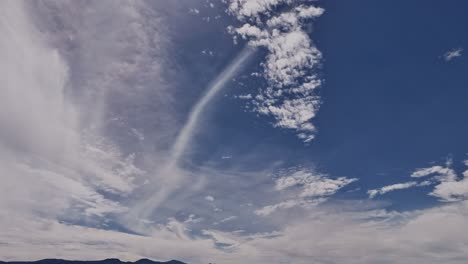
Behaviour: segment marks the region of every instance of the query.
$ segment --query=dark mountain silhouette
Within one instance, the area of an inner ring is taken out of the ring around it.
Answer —
[[[78,261],[74,260],[52,259],[45,259],[37,261],[10,261],[6,262],[4,261],[0,261],[0,264],[186,264],[186,263],[175,260],[164,262],[153,261],[148,259],[141,259],[137,261],[133,262],[128,262],[122,261],[118,259],[111,258],[109,259],[93,261]]]

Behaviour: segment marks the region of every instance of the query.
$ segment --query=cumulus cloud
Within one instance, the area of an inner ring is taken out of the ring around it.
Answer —
[[[429,194],[439,198],[441,201],[452,202],[468,199],[468,170],[463,171],[461,179],[456,175],[453,169],[449,169],[448,174],[444,177],[440,178],[440,183],[434,187],[434,190]],[[466,159],[463,163],[468,166]]]
[[[316,47],[303,27],[308,19],[317,18],[323,14],[324,9],[307,4],[307,1],[277,0],[266,1],[260,0],[251,1],[231,0],[229,6],[228,11],[239,19],[244,24],[236,28],[231,27],[230,32],[247,40],[251,46],[261,47],[267,50],[266,61],[262,64],[264,77],[268,83],[268,87],[262,90],[252,102],[258,113],[273,117],[275,126],[294,130],[303,141],[307,142],[313,139],[316,129],[311,121],[315,117],[320,105],[320,99],[315,94],[315,89],[320,86],[322,81],[314,72],[317,68],[322,57],[321,53]],[[288,6],[287,11],[279,12],[273,11],[284,5]]]
[[[430,194],[442,200],[442,201],[451,202],[463,200],[468,198],[468,171],[464,171],[464,178],[460,180],[456,181],[445,181],[438,184],[435,188]]]
[[[454,59],[462,56],[462,53],[463,49],[461,48],[457,48],[446,52],[443,56],[444,60],[446,61],[450,61]]]

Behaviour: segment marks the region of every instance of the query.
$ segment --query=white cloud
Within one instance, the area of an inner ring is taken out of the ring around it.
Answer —
[[[134,180],[145,172],[135,166],[133,154],[126,155],[111,141],[102,136],[98,130],[91,131],[88,125],[96,121],[87,122],[89,112],[101,116],[100,109],[82,105],[80,100],[69,96],[74,88],[71,82],[71,76],[76,68],[68,64],[60,45],[56,49],[50,44],[58,40],[49,36],[47,30],[41,31],[33,24],[34,18],[25,11],[37,4],[41,12],[48,12],[46,9],[57,4],[56,8],[66,7],[73,9],[64,2],[59,3],[49,2],[44,7],[38,2],[6,1],[1,3],[0,16],[5,19],[0,25],[0,31],[4,37],[0,41],[0,53],[3,59],[0,63],[0,70],[5,74],[0,80],[0,125],[3,129],[0,133],[0,168],[2,176],[0,211],[18,211],[31,214],[40,214],[52,218],[56,217],[72,221],[105,216],[110,213],[119,213],[128,210],[125,206],[106,197],[102,192],[106,192],[118,196],[125,196],[132,192],[136,186]]]
[[[445,61],[450,61],[454,59],[462,56],[462,52],[463,50],[462,48],[458,48],[449,51],[444,54],[444,56],[443,56]]]
[[[454,171],[449,168],[444,167],[440,166],[432,166],[434,167],[422,168],[418,169],[414,171],[411,175],[411,177],[416,178],[424,177],[427,176],[435,174],[442,175],[448,175],[448,174],[452,175]]]
[[[452,169],[448,167],[447,170],[447,175],[439,179],[440,183],[436,185],[434,189],[430,194],[431,195],[437,197],[442,201],[450,202],[459,201],[463,200],[468,199],[468,170],[465,170],[462,174],[463,178],[459,179],[459,178]],[[464,162],[466,166],[466,161],[464,161]]]
[[[280,191],[288,191],[293,193],[294,198],[271,205],[268,205],[256,210],[255,213],[260,216],[267,216],[280,209],[287,209],[299,206],[306,207],[317,205],[327,200],[327,198],[333,195],[343,187],[357,180],[358,179],[350,179],[345,177],[341,177],[334,179],[328,177],[324,175],[317,174],[311,171],[299,169],[291,174],[291,175],[279,177],[275,182],[275,190]]]
[[[464,178],[460,179],[452,166],[453,161],[449,158],[444,166],[438,165],[426,168],[421,168],[414,171],[411,175],[412,178],[418,178],[431,176],[428,180],[421,182],[414,181],[386,186],[379,189],[369,190],[368,193],[370,198],[374,198],[375,196],[384,194],[391,191],[416,187],[426,186],[434,184],[434,189],[428,194],[440,199],[440,201],[451,202],[460,201],[468,198],[468,179],[467,181],[468,171],[463,172]]]
[[[370,190],[368,192],[370,198],[373,198],[378,195],[383,195],[383,194],[397,190],[407,189],[413,187],[418,187],[427,186],[433,183],[429,181],[425,181],[420,183],[413,181],[410,182],[394,184],[382,187],[382,188]]]
[[[199,9],[195,8],[190,8],[189,11],[189,13],[194,14],[199,14],[200,13]]]
[[[335,194],[338,190],[351,183],[358,179],[352,179],[341,177],[335,179],[325,178],[321,178],[316,180],[316,181],[305,184],[302,193],[299,195],[302,197],[314,197],[329,196]]]
[[[215,244],[221,244],[223,248],[230,248],[238,246],[239,241],[235,239],[234,235],[230,234],[231,233],[222,232],[215,230],[202,230],[202,234],[211,237]]]
[[[464,178],[460,180],[456,181],[445,181],[438,184],[430,194],[437,197],[443,201],[450,202],[464,200],[468,198],[468,171],[464,171]]]
[[[258,19],[259,15],[263,13],[267,13],[273,9],[277,5],[285,3],[291,3],[291,0],[231,0],[229,6],[228,10],[232,13],[236,15],[239,20],[250,19]]]
[[[250,94],[246,94],[244,95],[240,95],[236,97],[243,100],[249,100],[253,98],[254,97]]]
[[[267,216],[280,209],[285,209],[292,208],[301,204],[302,201],[300,200],[289,200],[287,201],[281,202],[277,204],[272,205],[268,205],[259,209],[255,210],[255,214],[259,215],[260,216]]]
[[[299,170],[288,176],[281,177],[276,180],[275,187],[276,190],[284,190],[296,186],[300,186],[302,190],[299,197],[314,197],[327,196],[332,195],[345,186],[357,180],[358,179],[350,179],[345,177],[341,177],[334,179],[329,178],[323,175],[317,175],[310,171],[303,170]]]
[[[309,7],[304,6],[300,6],[296,8],[296,11],[298,11],[298,16],[301,18],[310,18],[317,17],[321,16],[324,12],[325,11],[323,8],[319,8],[312,6],[307,6]]]
[[[178,168],[169,171],[149,170],[140,164],[165,164],[167,153],[146,153],[144,158],[121,146],[147,141],[159,145],[175,136],[160,126],[141,127],[138,109],[148,104],[152,107],[167,106],[167,90],[160,91],[160,65],[156,59],[164,53],[164,43],[159,42],[165,24],[146,15],[153,12],[139,1],[125,2],[103,1],[96,2],[50,1],[28,2],[0,1],[0,31],[3,36],[0,40],[0,68],[4,74],[0,78],[0,171],[2,178],[0,188],[0,257],[7,260],[51,258],[99,259],[111,256],[133,261],[142,257],[164,260],[176,258],[191,263],[240,263],[246,260],[261,264],[281,262],[290,263],[333,262],[367,263],[394,262],[397,255],[400,263],[464,263],[467,255],[466,219],[467,203],[463,201],[436,208],[405,214],[393,214],[382,211],[368,212],[363,209],[350,212],[350,208],[370,201],[356,201],[357,205],[327,209],[326,204],[318,205],[355,179],[329,177],[304,170],[277,178],[275,190],[261,184],[270,177],[255,172],[250,174],[209,172],[202,167],[198,175]],[[135,235],[111,230],[122,224],[116,215],[128,210],[156,186],[164,190],[166,183],[177,188],[168,193],[171,199],[163,199],[164,210],[175,210],[183,220],[168,218],[163,209],[150,218],[132,219],[132,223],[140,222],[144,235]],[[444,176],[438,175],[442,186],[434,192],[442,197],[459,198],[464,180],[450,181],[448,170]],[[229,232],[202,226],[214,219],[206,219],[203,210],[208,216],[217,215],[219,220],[251,229],[243,232]],[[297,86],[283,87],[283,92],[307,94],[321,83],[318,79]],[[263,217],[279,210],[293,207],[302,209],[300,217]],[[275,108],[283,116],[300,120],[296,124],[285,122],[287,126],[298,126],[311,115],[306,110],[297,116]],[[172,128],[174,119],[168,111],[149,118]],[[245,14],[271,10],[273,0],[263,6],[251,5]],[[113,135],[120,132],[128,134],[133,141],[122,144]],[[259,101],[278,100],[271,96],[278,91],[271,90],[261,94]],[[220,209],[203,200],[207,193],[215,196]],[[260,204],[269,201],[274,204],[252,211],[251,203]],[[304,139],[311,137],[311,126],[302,126]],[[29,19],[24,10],[33,10],[38,17]],[[139,182],[148,182],[147,174],[152,174],[151,183],[139,187]],[[295,81],[286,75],[277,74],[282,81]],[[302,14],[296,9],[297,17],[315,16],[319,14]],[[217,181],[207,183],[211,173]],[[236,198],[229,197],[234,188],[236,192]],[[257,228],[261,228],[263,233],[255,234]],[[187,181],[172,181],[173,177]],[[248,209],[237,215],[240,208]],[[120,115],[117,110],[126,110]],[[182,154],[187,146],[182,145]]]
[[[216,199],[212,196],[205,196],[205,200],[206,200],[211,202],[215,200]]]
[[[307,142],[313,139],[316,130],[311,122],[319,108],[320,100],[315,94],[315,89],[320,86],[321,81],[313,72],[319,64],[322,57],[321,53],[313,44],[307,32],[303,28],[304,20],[318,17],[323,14],[324,10],[316,6],[297,5],[305,1],[295,1],[287,0],[283,1],[275,0],[268,1],[262,0],[249,1],[231,0],[228,11],[236,16],[240,21],[248,22],[237,28],[230,28],[231,33],[246,39],[251,46],[262,47],[267,50],[266,60],[263,64],[263,75],[268,82],[268,87],[260,92],[252,102],[255,106],[258,113],[273,117],[275,126],[294,130],[303,141]],[[283,4],[291,5],[288,11],[277,14],[272,10]]]
[[[271,205],[268,205],[254,211],[255,214],[259,216],[266,217],[274,213],[279,210],[290,209],[290,208],[299,207],[306,209],[316,206],[326,201],[328,199],[324,197],[319,197],[321,198],[309,199],[305,199],[301,198],[288,200]]]
[[[434,181],[439,183],[434,187],[433,191],[428,194],[438,198],[442,201],[450,202],[463,200],[468,198],[468,181],[466,177],[468,173],[466,170],[463,174],[464,178],[460,179],[455,171],[452,167],[452,161],[450,158],[446,163],[445,167],[443,166],[435,166],[427,168],[419,169],[412,173],[410,176],[415,178],[428,176],[433,175],[430,180],[434,182]]]
[[[164,184],[155,181],[153,185],[154,189],[148,196],[143,198],[137,205],[133,207],[126,219],[148,218],[175,190],[180,188],[185,183],[187,189],[193,187],[193,182],[189,181],[183,181],[187,179],[189,173],[178,167],[179,163],[187,151],[193,136],[196,131],[200,121],[203,117],[205,109],[210,102],[219,92],[229,80],[230,81],[243,64],[247,61],[253,52],[249,47],[240,52],[238,55],[209,85],[206,92],[195,104],[190,112],[187,120],[183,125],[174,142],[171,148],[168,158],[158,173],[164,177],[162,180]],[[131,226],[132,222],[125,224]],[[166,176],[171,175],[171,177]]]
[[[187,234],[187,226],[172,219],[168,224],[154,229],[152,235],[142,236],[62,224],[56,222],[22,218],[11,219],[20,223],[22,233],[16,230],[10,225],[3,225],[0,231],[0,255],[7,260],[17,259],[20,254],[23,259],[31,260],[49,257],[53,254],[56,258],[81,259],[102,259],[112,256],[131,261],[144,257],[160,260],[167,260],[175,258],[191,263],[206,263],[211,262],[232,264],[240,263],[246,259],[259,264],[274,263],[278,261],[302,264],[314,262],[336,263],[345,261],[350,264],[393,263],[423,263],[434,264],[438,263],[459,264],[465,263],[468,251],[464,245],[468,243],[466,223],[468,219],[466,213],[468,206],[467,201],[410,213],[400,214],[378,210],[350,212],[318,209],[314,212],[295,220],[274,232],[244,235],[240,232],[226,232],[209,229],[203,230],[203,236],[194,237]]]
[[[227,217],[219,221],[219,223],[222,223],[234,220],[238,218],[237,216],[231,216]]]

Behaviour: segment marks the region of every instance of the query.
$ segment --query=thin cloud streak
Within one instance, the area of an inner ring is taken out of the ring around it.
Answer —
[[[140,219],[145,219],[150,216],[155,209],[177,188],[185,174],[183,170],[178,167],[180,160],[186,151],[189,144],[196,130],[201,117],[207,106],[211,101],[222,89],[228,81],[234,77],[241,67],[254,53],[256,49],[245,47],[241,52],[221,73],[209,86],[206,92],[195,105],[189,115],[187,120],[176,139],[171,151],[170,157],[165,167],[159,172],[163,175],[170,177],[169,181],[164,182],[164,186],[154,193],[148,198],[133,209],[129,215],[124,217],[131,222]]]
[[[208,104],[219,92],[225,85],[237,72],[242,64],[246,62],[249,57],[254,53],[254,50],[250,48],[245,48],[223,71],[210,85],[207,92],[203,96],[195,105],[190,113],[187,121],[181,130],[173,146],[171,153],[171,161],[169,167],[174,167],[178,162],[184,153],[193,135],[202,114]]]

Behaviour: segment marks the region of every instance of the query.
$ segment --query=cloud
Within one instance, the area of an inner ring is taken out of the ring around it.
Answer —
[[[321,197],[323,198],[310,199],[306,200],[307,199],[296,199],[288,200],[271,205],[268,205],[256,210],[255,209],[255,214],[259,216],[265,217],[270,215],[274,213],[279,210],[288,209],[296,207],[309,208],[317,205],[326,201],[326,198]]]
[[[206,196],[205,195],[205,200],[210,201],[211,201],[211,202],[215,200],[216,199],[212,196],[208,196],[210,195]]]
[[[0,125],[3,129],[0,133],[0,169],[3,176],[0,210],[7,211],[20,211],[26,214],[38,214],[48,218],[57,218],[72,222],[87,221],[96,218],[102,218],[109,214],[124,212],[128,209],[118,202],[110,199],[104,193],[120,197],[129,195],[136,186],[134,180],[145,172],[134,165],[134,156],[123,154],[120,148],[111,140],[102,136],[98,130],[91,131],[90,126],[98,120],[88,121],[91,117],[87,115],[92,112],[97,115],[100,109],[81,104],[79,99],[71,96],[74,87],[70,77],[76,72],[74,66],[69,64],[60,45],[56,48],[52,45],[58,43],[60,36],[56,39],[49,36],[48,31],[37,28],[50,24],[26,12],[38,3],[40,12],[48,13],[53,8],[70,7],[64,2],[47,2],[47,6],[41,6],[39,2],[6,1],[1,4],[1,16],[7,19],[0,26],[0,31],[4,37],[0,42],[0,53],[3,59],[0,68],[5,75],[0,81]]]
[[[413,187],[418,187],[427,186],[433,183],[430,181],[425,181],[420,183],[413,181],[410,182],[394,184],[382,187],[382,188],[370,190],[366,193],[368,193],[370,198],[373,198],[378,195],[383,195],[383,194],[397,190],[407,189]]]
[[[435,186],[433,190],[428,194],[438,198],[442,201],[449,202],[459,201],[468,198],[468,181],[466,177],[468,173],[466,170],[463,174],[464,178],[460,179],[456,172],[452,167],[453,163],[452,159],[448,159],[446,163],[445,167],[441,166],[435,166],[427,168],[419,169],[412,173],[411,176],[415,178],[428,176],[433,175],[430,180],[434,182],[438,182]]]
[[[281,177],[276,180],[275,189],[280,191],[296,186],[301,186],[302,190],[300,197],[311,197],[326,196],[331,195],[343,187],[357,180],[358,179],[350,179],[345,177],[341,177],[334,179],[329,178],[323,175],[317,175],[310,171],[304,170],[298,170],[289,176],[285,176]]]
[[[460,180],[456,181],[445,181],[438,184],[430,194],[438,198],[443,201],[449,202],[460,201],[468,198],[468,176],[467,178],[468,173],[466,170],[464,173],[464,178]]]
[[[252,18],[259,19],[259,15],[271,11],[276,5],[287,3],[292,1],[288,0],[254,0],[250,1],[246,0],[231,0],[229,6],[228,10],[232,13],[236,15],[239,20],[250,19]]]
[[[367,200],[349,201],[344,205],[323,203],[356,179],[331,176],[304,169],[295,169],[271,179],[277,165],[258,171],[237,170],[223,171],[203,166],[192,170],[177,166],[165,171],[173,140],[183,123],[178,123],[181,117],[171,111],[175,98],[164,77],[171,66],[166,60],[166,25],[153,6],[146,5],[144,1],[120,2],[110,1],[88,2],[64,1],[2,1],[0,5],[0,32],[3,36],[0,40],[0,68],[4,74],[0,79],[0,164],[0,256],[6,260],[51,258],[99,259],[111,256],[127,260],[135,260],[144,257],[163,260],[176,258],[191,263],[241,263],[247,259],[260,264],[282,262],[307,263],[314,262],[335,263],[347,261],[351,263],[464,263],[467,255],[466,219],[465,180],[453,176],[451,167],[447,166],[430,178],[440,185],[433,192],[446,200],[459,201],[434,208],[406,213],[386,212],[378,202]],[[311,137],[309,99],[293,98],[285,103],[275,93],[307,94],[321,83],[319,79],[304,82],[296,80],[301,73],[290,71],[266,75],[277,86],[258,95],[259,108],[267,100],[278,100],[271,103],[272,111],[282,119],[281,127],[299,127],[304,140]],[[242,1],[241,18],[269,34],[266,40],[271,41],[274,27],[293,28],[304,19],[321,15],[322,10],[294,4],[278,15],[275,4],[292,4],[288,1]],[[127,212],[157,191],[174,185],[155,214],[137,219]],[[177,157],[185,155],[188,144],[179,144]],[[127,223],[132,223],[140,235],[128,233]],[[266,12],[272,13],[262,25],[256,23]],[[189,128],[185,142],[189,142],[196,127]],[[251,158],[236,154],[236,161]],[[300,31],[293,42],[302,37]],[[266,29],[268,20],[273,29]],[[288,33],[279,30],[279,35]]]
[[[189,11],[189,13],[198,15],[200,12],[197,8],[190,8]]]
[[[448,159],[445,166],[438,165],[426,168],[420,168],[414,171],[411,175],[412,178],[419,178],[431,176],[429,179],[421,182],[412,181],[404,183],[400,183],[382,187],[382,188],[370,190],[368,192],[370,198],[374,198],[375,196],[384,194],[391,191],[405,189],[413,187],[418,187],[434,185],[434,189],[428,194],[430,195],[439,198],[440,201],[448,202],[452,202],[464,200],[468,197],[468,179],[467,181],[468,171],[463,171],[463,177],[465,178],[460,179],[455,171],[452,167],[453,163],[452,159]]]
[[[248,40],[249,45],[256,47],[261,47],[267,50],[266,61],[262,63],[264,77],[268,83],[268,87],[260,91],[252,102],[257,112],[264,115],[273,117],[275,126],[296,131],[299,138],[306,142],[311,141],[317,131],[311,121],[315,117],[320,105],[320,99],[315,93],[315,89],[319,87],[322,81],[314,72],[319,65],[322,55],[312,42],[307,32],[302,28],[308,19],[317,18],[323,14],[324,9],[306,4],[307,1],[275,0],[268,1],[260,0],[251,1],[231,0],[228,11],[244,24],[236,28],[229,28],[231,33],[244,39]],[[281,5],[287,5],[286,11],[279,13],[275,11]]]
[[[267,216],[280,209],[287,209],[299,206],[305,207],[317,205],[327,200],[327,198],[333,195],[345,186],[353,182],[357,181],[357,179],[350,179],[345,177],[341,177],[334,179],[328,177],[324,175],[317,174],[312,171],[300,169],[290,175],[277,178],[275,182],[275,191],[288,191],[292,192],[294,198],[271,205],[265,206],[255,211],[256,214],[262,216]]]
[[[434,189],[430,194],[431,195],[437,197],[442,201],[451,202],[464,200],[468,199],[468,170],[465,170],[462,174],[463,178],[459,179],[453,170],[449,168],[449,172],[447,176],[440,178],[440,184],[436,185]],[[465,166],[468,166],[466,159],[464,162]]]
[[[164,184],[160,181],[153,184],[153,191],[137,203],[125,218],[124,222],[131,221],[125,224],[130,228],[134,225],[133,220],[142,218],[146,219],[153,214],[155,209],[159,207],[175,190],[180,188],[183,184],[193,185],[193,182],[183,182],[190,173],[180,168],[179,163],[184,154],[186,154],[187,149],[207,106],[210,102],[219,92],[229,80],[231,80],[240,68],[249,58],[253,54],[254,50],[249,48],[245,48],[238,55],[209,85],[205,93],[195,104],[190,112],[187,120],[180,130],[170,151],[169,157],[158,173],[162,175]]]
[[[230,221],[237,219],[237,216],[231,216],[227,217],[219,221],[219,223],[222,223]]]
[[[313,262],[336,263],[344,261],[351,264],[364,263],[439,263],[460,264],[465,262],[468,251],[464,245],[468,243],[466,223],[468,219],[465,212],[468,208],[467,201],[409,213],[396,213],[383,210],[367,210],[347,211],[343,208],[334,210],[316,208],[307,215],[293,221],[276,231],[246,235],[241,232],[225,232],[206,228],[200,236],[189,236],[186,224],[172,220],[165,225],[154,229],[152,236],[142,236],[70,225],[34,219],[14,218],[22,227],[21,234],[14,230],[11,225],[4,225],[0,231],[1,242],[0,253],[4,259],[15,259],[18,254],[29,260],[49,257],[52,253],[55,257],[78,259],[100,259],[113,256],[126,260],[135,260],[142,257],[147,257],[162,260],[168,260],[175,257],[186,262],[198,263],[219,262],[230,264],[239,263],[248,258],[252,262],[264,264],[274,261],[284,261],[304,264]],[[376,240],[375,237],[386,238]]]
[[[422,168],[418,169],[414,171],[411,175],[411,177],[416,178],[426,177],[427,176],[436,174],[438,175],[442,175],[446,177],[453,177],[454,175],[454,171],[451,169],[446,167],[438,166],[432,166],[434,167]]]
[[[181,156],[183,155],[186,148],[202,115],[204,110],[211,100],[224,86],[235,74],[248,59],[253,54],[254,50],[247,48],[245,48],[217,77],[209,86],[206,91],[206,92],[197,102],[190,113],[187,121],[182,128],[173,146],[172,153],[171,162],[178,162]]]
[[[267,216],[271,214],[280,209],[286,209],[291,208],[297,206],[301,204],[301,201],[299,200],[290,200],[282,202],[272,205],[268,205],[255,211],[255,215],[256,214],[260,216]]]
[[[388,213],[381,216],[383,220],[371,220],[371,212],[366,212],[370,218],[364,221],[355,219],[363,216],[353,213],[348,215],[344,214],[312,215],[281,231],[281,235],[273,239],[256,239],[246,245],[261,251],[272,260],[299,263],[338,263],[342,262],[351,263],[410,263],[423,261],[429,263],[463,263],[468,253],[464,247],[456,244],[466,240],[467,238],[457,232],[468,230],[463,225],[467,214],[460,213],[466,210],[467,203],[452,205],[399,216],[395,218]],[[376,240],[375,236],[386,238]],[[265,248],[269,253],[263,252]],[[447,219],[449,223],[443,220]]]
[[[463,49],[461,48],[456,48],[458,49],[453,49],[449,51],[446,52],[443,56],[444,60],[446,61],[450,61],[454,59],[462,56],[462,53]]]

